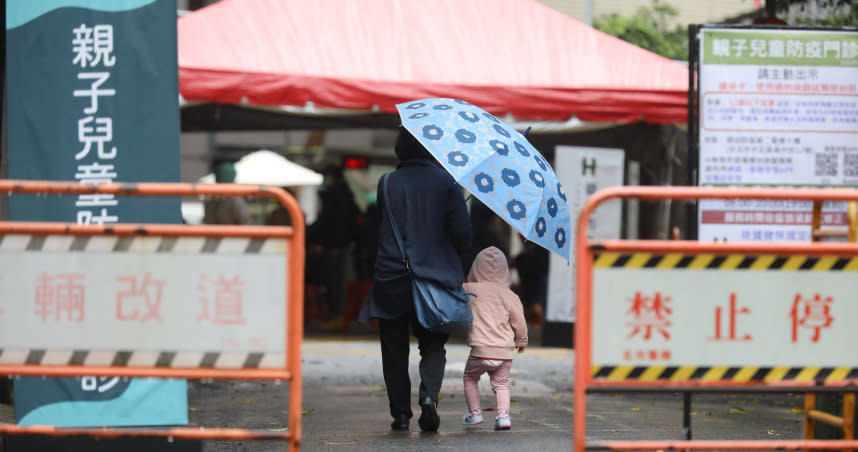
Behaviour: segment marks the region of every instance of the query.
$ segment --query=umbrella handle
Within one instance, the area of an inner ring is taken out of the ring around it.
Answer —
[[[526,136],[528,132],[532,129],[532,126],[528,126],[522,134],[524,136]]]

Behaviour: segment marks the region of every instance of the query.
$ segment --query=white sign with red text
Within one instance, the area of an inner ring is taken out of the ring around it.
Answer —
[[[200,253],[183,251],[178,247],[170,252],[94,251],[79,252],[18,249],[0,249],[0,349],[163,351],[283,354],[286,329],[286,268],[285,245],[281,240],[278,252],[254,252]]]
[[[785,366],[794,367],[817,366],[855,366],[858,361],[858,349],[849,345],[858,342],[858,329],[855,324],[858,314],[858,279],[853,271],[720,270],[593,268],[593,329],[592,362],[596,365],[660,366]]]

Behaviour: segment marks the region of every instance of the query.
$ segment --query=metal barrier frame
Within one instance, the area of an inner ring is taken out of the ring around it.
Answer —
[[[290,381],[287,432],[277,432],[231,428],[178,427],[168,428],[59,428],[51,426],[22,426],[0,423],[0,433],[61,436],[84,435],[103,437],[138,436],[233,440],[276,439],[288,441],[290,451],[300,451],[302,400],[301,346],[303,335],[303,303],[305,228],[303,214],[296,200],[279,187],[229,184],[145,183],[106,184],[94,186],[71,182],[0,180],[0,192],[26,194],[108,194],[128,196],[183,196],[254,197],[272,199],[285,207],[292,221],[293,226],[188,225],[176,224],[135,224],[85,225],[51,222],[0,222],[0,235],[11,234],[96,236],[101,235],[126,236],[144,236],[274,238],[286,239],[288,243],[286,286],[286,305],[285,365],[282,369],[125,367],[72,365],[66,366],[24,364],[0,365],[0,375],[72,377],[77,376],[145,377],[203,379],[286,380]]]
[[[858,440],[695,440],[603,441],[588,445],[586,439],[586,392],[637,391],[747,391],[812,392],[821,391],[844,392],[855,391],[858,380],[847,380],[831,382],[780,382],[763,385],[758,382],[690,381],[667,382],[663,381],[640,382],[612,381],[595,381],[591,375],[591,318],[593,262],[596,252],[704,253],[709,254],[747,253],[789,255],[819,255],[847,257],[858,257],[858,243],[788,243],[672,241],[658,240],[588,240],[587,227],[591,215],[598,205],[610,199],[636,198],[645,201],[719,199],[756,199],[818,201],[858,201],[858,189],[791,189],[684,187],[625,186],[601,190],[587,199],[578,217],[576,251],[576,308],[574,385],[573,394],[573,451],[580,452],[586,449],[641,450],[669,449],[674,450],[774,450],[822,449],[835,450],[858,448]]]

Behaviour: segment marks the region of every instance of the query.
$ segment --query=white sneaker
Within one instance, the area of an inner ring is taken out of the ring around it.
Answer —
[[[496,417],[494,424],[494,430],[507,430],[511,429],[511,421],[509,415],[502,417]]]
[[[481,410],[476,409],[463,416],[462,421],[463,424],[469,425],[482,424],[484,420]]]

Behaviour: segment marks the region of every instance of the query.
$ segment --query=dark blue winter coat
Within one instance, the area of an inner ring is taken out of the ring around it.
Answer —
[[[404,316],[413,311],[410,289],[410,276],[402,260],[401,253],[395,238],[385,205],[389,205],[405,246],[412,271],[422,278],[434,280],[451,288],[460,287],[464,279],[463,259],[470,253],[471,224],[461,188],[447,172],[426,158],[415,158],[402,161],[394,172],[388,174],[387,188],[389,199],[385,196],[383,184],[379,181],[378,188],[379,244],[374,273],[375,284],[362,309],[360,319],[365,321],[371,318],[391,319]]]

